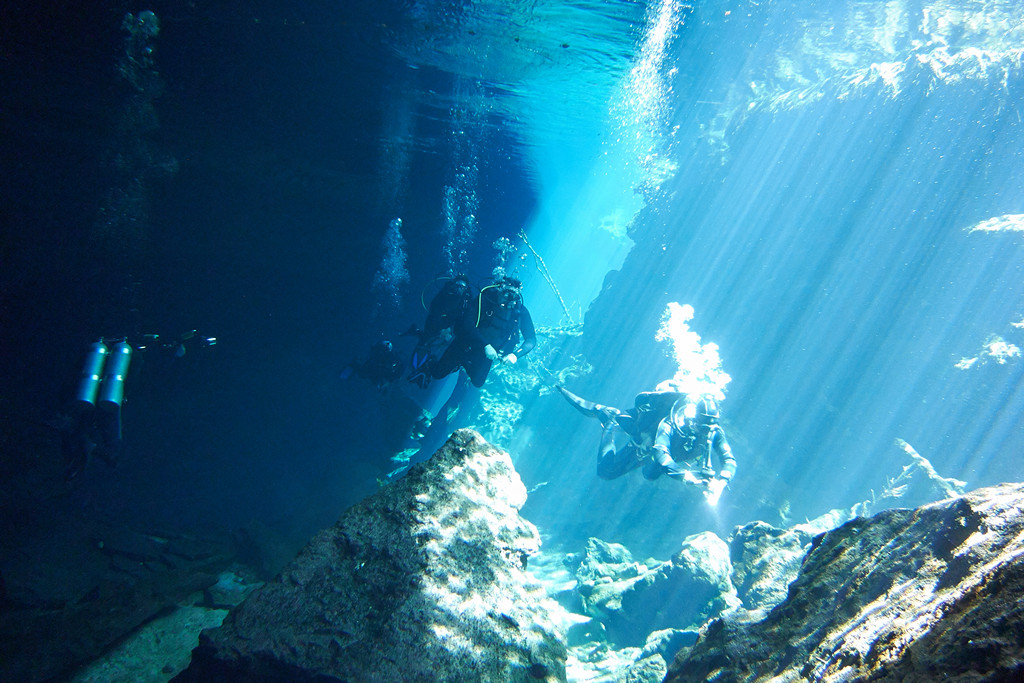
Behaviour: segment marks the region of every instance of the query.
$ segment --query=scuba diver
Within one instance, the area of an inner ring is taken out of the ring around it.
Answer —
[[[372,346],[365,361],[354,361],[342,371],[341,376],[345,380],[354,373],[372,382],[378,390],[382,390],[400,377],[403,371],[403,364],[399,353],[395,350],[391,341],[387,340],[381,340]]]
[[[724,431],[719,423],[720,411],[716,401],[709,396],[689,395],[681,391],[672,379],[659,384],[653,392],[643,392],[635,397],[634,408],[624,411],[582,399],[561,386],[557,387],[567,401],[583,414],[600,420],[603,428],[598,457],[597,474],[601,479],[612,480],[640,466],[645,479],[654,480],[664,474],[699,488],[710,505],[716,505],[722,492],[735,473],[736,463]]]
[[[423,329],[410,331],[419,338],[411,359],[411,371],[407,379],[425,389],[431,379],[432,367],[453,339],[455,328],[464,317],[474,297],[468,278],[465,274],[458,274],[449,279],[431,301]]]
[[[474,387],[482,387],[494,360],[512,364],[532,350],[536,344],[536,336],[532,319],[522,300],[520,281],[510,277],[501,277],[493,284],[483,288],[455,326],[453,339],[441,357],[433,365],[431,372],[432,378],[441,379],[463,367]]]
[[[162,342],[157,334],[145,334],[131,344],[127,338],[102,338],[91,345],[87,354],[73,404],[68,411],[49,423],[60,432],[65,480],[70,480],[81,474],[91,457],[97,456],[112,467],[116,465],[124,450],[121,407],[125,399],[125,387],[133,353],[143,353],[153,349],[172,358],[182,358],[190,346],[214,346],[218,341],[213,337],[200,337],[193,329],[172,341]]]
[[[74,404],[60,427],[65,480],[71,480],[83,471],[89,459],[95,455],[114,467],[123,452],[123,439],[121,413],[126,377],[134,348],[124,340],[101,339],[90,346],[84,365]]]

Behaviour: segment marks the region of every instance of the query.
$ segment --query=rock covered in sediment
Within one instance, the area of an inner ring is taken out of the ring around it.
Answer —
[[[617,544],[608,544],[593,538],[588,541],[585,557],[577,571],[577,588],[587,613],[601,621],[606,629],[609,640],[619,647],[642,646],[653,630],[695,628],[724,610],[737,607],[740,603],[731,580],[732,568],[727,544],[711,531],[686,537],[679,552],[668,562],[647,561],[643,563],[635,562],[625,548]]]
[[[768,611],[786,598],[789,584],[798,574],[799,568],[813,536],[797,527],[792,529],[779,529],[760,521],[756,521],[735,529],[730,538],[730,548],[733,571],[732,580],[745,609],[763,618]]]
[[[494,449],[472,430],[460,430],[427,462],[414,466],[403,479],[393,482],[344,513],[336,525],[319,533],[289,566],[229,614],[222,627],[204,632],[189,669],[176,680],[458,681],[564,681],[566,645],[548,616],[554,605],[526,571],[528,558],[540,549],[537,529],[518,515],[527,495],[507,453]]]
[[[857,518],[816,538],[786,598],[761,621],[750,623],[724,618],[710,622],[694,646],[680,653],[670,668],[666,681],[714,681],[793,680],[837,681],[1024,680],[1024,484],[1004,484],[912,510],[888,510],[868,518]]]

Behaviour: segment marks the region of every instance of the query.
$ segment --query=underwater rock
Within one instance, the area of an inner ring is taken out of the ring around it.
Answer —
[[[221,542],[166,534],[146,533],[123,526],[90,522],[54,507],[36,514],[37,529],[17,538],[5,537],[0,556],[7,596],[0,610],[0,681],[34,681],[65,680],[80,666],[95,659],[154,618],[169,611],[216,582],[218,574],[230,563],[229,548]]]
[[[698,634],[694,631],[678,629],[666,629],[651,633],[636,660],[624,670],[624,680],[634,683],[660,683],[665,677],[667,670],[667,662],[671,662],[678,651],[683,647],[692,645],[696,640]]]
[[[217,582],[203,590],[203,606],[213,609],[229,609],[238,605],[262,583],[252,581],[234,571],[224,571],[217,578]]]
[[[629,647],[614,649],[605,642],[594,641],[570,647],[567,665],[568,678],[572,681],[647,683],[659,683],[664,679],[668,663],[681,648],[691,645],[697,640],[697,631],[667,629],[651,633],[643,647]]]
[[[915,680],[1021,680],[1024,676],[1024,561],[1024,484],[1005,484],[914,509],[892,509],[867,518],[858,518],[815,538],[787,598],[758,623],[745,623],[727,616],[708,623],[694,647],[682,651],[670,667],[666,681],[814,680],[818,681]]]
[[[761,619],[772,608],[786,598],[789,584],[797,577],[801,564],[813,535],[797,527],[785,530],[776,528],[764,522],[756,521],[735,529],[730,538],[730,549],[733,568],[732,579],[745,608],[757,614]]]
[[[621,680],[631,683],[660,683],[664,678],[667,669],[665,661],[659,654],[646,657],[642,657],[628,666],[625,670]]]
[[[613,639],[632,644],[636,642],[643,643],[652,631],[671,628],[678,629],[698,627],[717,614],[741,605],[731,579],[732,568],[726,543],[712,532],[704,532],[686,538],[682,544],[682,549],[667,563],[660,567],[642,581],[635,584],[622,597],[622,621],[609,624],[609,631]]]
[[[651,569],[661,566],[663,562],[649,560],[642,564],[636,562],[628,549],[623,545],[616,543],[609,543],[593,536],[589,540],[575,570],[576,579],[581,584],[587,585],[606,582],[630,581],[637,578]]]
[[[648,576],[656,569],[668,563],[650,560],[645,564],[636,562],[627,548],[620,544],[607,542],[593,537],[588,540],[584,553],[574,557],[579,561],[575,567],[576,585],[574,592],[579,604],[575,605],[562,597],[563,604],[571,609],[578,608],[596,619],[601,625],[600,634],[607,637],[606,626],[619,618],[622,608],[622,597],[635,583]]]
[[[666,661],[671,661],[676,653],[683,647],[691,646],[695,643],[699,632],[683,629],[665,629],[653,632],[649,635],[641,653],[641,658],[651,657],[656,655],[660,656]]]
[[[318,533],[291,564],[232,611],[221,627],[204,632],[189,667],[176,681],[240,680],[253,681],[351,680],[438,681],[565,681],[566,646],[549,616],[557,606],[526,571],[528,559],[540,549],[537,529],[518,515],[527,493],[507,454],[494,448],[471,430],[458,430],[429,461],[413,466],[408,474],[346,511],[334,526]]]
[[[651,631],[696,627],[725,610],[741,605],[731,579],[731,565],[728,546],[712,532],[704,532],[685,539],[679,552],[668,563],[649,560],[645,563],[634,562],[626,549],[618,544],[608,544],[596,539],[588,540],[587,555],[577,571],[579,592],[589,613],[604,624],[609,640],[617,646],[643,646]]]
[[[261,579],[272,579],[280,570],[292,560],[301,548],[301,544],[294,544],[280,532],[257,519],[253,519],[249,523],[233,532],[233,539],[239,561],[255,570]]]

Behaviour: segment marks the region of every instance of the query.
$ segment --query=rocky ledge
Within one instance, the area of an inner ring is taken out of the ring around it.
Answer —
[[[759,622],[740,611],[715,619],[703,628],[696,643],[680,652],[670,667],[665,681],[881,681],[1024,681],[1024,484],[1004,484],[914,509],[892,509],[867,518],[857,518],[815,538],[786,597]]]
[[[518,515],[527,493],[507,454],[492,447],[473,431],[460,429],[429,461],[412,467],[407,475],[345,512],[335,525],[319,533],[289,566],[230,613],[221,627],[204,632],[189,667],[175,681],[329,681],[333,680],[456,681],[565,681],[566,645],[549,615],[556,611],[542,588],[526,571],[529,558],[540,550],[537,529]]]

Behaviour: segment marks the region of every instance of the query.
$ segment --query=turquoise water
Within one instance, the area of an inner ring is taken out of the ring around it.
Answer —
[[[591,534],[650,553],[669,553],[687,533],[751,521],[789,522],[878,496],[909,462],[895,439],[905,439],[943,474],[978,486],[1021,478],[1024,218],[1021,103],[1023,28],[1014,2],[493,2],[304,3],[301,7],[153,4],[160,32],[132,37],[121,6],[77,12],[16,6],[4,64],[12,85],[3,96],[8,199],[5,230],[3,292],[6,412],[20,425],[40,424],[71,395],[85,348],[98,337],[200,330],[220,343],[172,363],[150,357],[137,364],[125,407],[126,457],[116,470],[94,461],[72,486],[61,484],[59,445],[38,434],[6,440],[4,466],[11,505],[36,505],[39,487],[58,489],[67,509],[188,529],[242,526],[258,518],[300,543],[393,471],[412,418],[399,409],[408,388],[341,379],[343,367],[385,337],[407,352],[404,330],[422,320],[421,294],[439,274],[460,270],[485,283],[507,239],[506,267],[524,279],[526,303],[538,325],[550,331],[522,371],[488,382],[490,404],[470,401],[452,425],[494,426],[532,492],[525,511],[554,544],[574,550]],[[740,465],[717,510],[704,509],[671,481],[646,482],[636,472],[608,483],[593,473],[599,430],[549,390],[553,372],[581,396],[622,407],[680,369],[657,331],[670,302],[693,306],[689,329],[719,352],[725,425]],[[385,235],[400,217],[400,238]]]
[[[719,347],[723,370],[731,376],[723,406],[741,471],[715,516],[692,510],[669,481],[652,485],[635,476],[604,483],[590,475],[599,430],[548,395],[527,406],[514,451],[526,479],[544,483],[528,505],[542,523],[571,535],[594,533],[665,548],[685,530],[762,518],[799,519],[877,496],[910,463],[894,441],[906,439],[942,473],[975,486],[1020,476],[1020,356],[1000,356],[998,342],[1021,343],[1021,240],[1020,85],[1021,26],[1011,3],[651,3],[587,3],[473,4],[447,16],[458,29],[402,37],[398,50],[405,59],[453,73],[482,97],[464,100],[513,133],[537,203],[523,226],[558,286],[561,302],[543,279],[526,267],[527,301],[536,318],[552,326],[587,314],[581,346],[595,370],[569,387],[596,400],[622,406],[676,370],[654,335],[669,301],[693,305],[692,330]],[[998,232],[974,229],[985,220],[1009,215]],[[485,144],[473,152],[481,160],[492,151]]]

